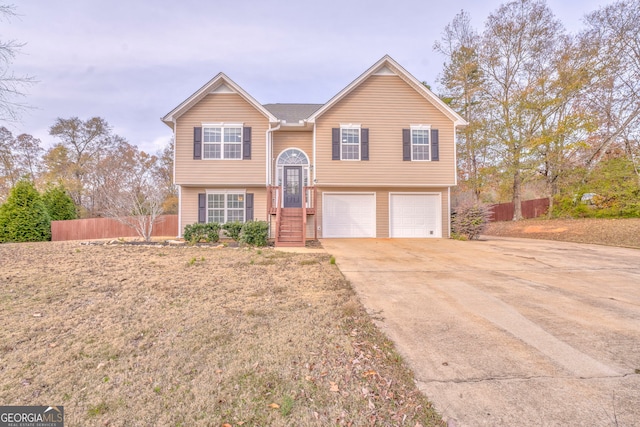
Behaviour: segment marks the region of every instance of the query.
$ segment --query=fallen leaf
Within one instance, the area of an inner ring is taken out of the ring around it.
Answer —
[[[377,372],[374,370],[370,370],[363,373],[363,377],[373,376],[377,375]]]
[[[217,374],[221,374],[223,371],[220,369],[216,369],[215,372]]]
[[[224,423],[223,425],[222,423],[222,427],[232,427],[232,425],[228,423]]]
[[[330,391],[333,392],[337,392],[339,391],[339,387],[338,387],[337,383],[333,382],[330,381]]]
[[[280,407],[280,405],[276,403],[271,403],[269,406],[270,408],[275,409],[279,409]]]

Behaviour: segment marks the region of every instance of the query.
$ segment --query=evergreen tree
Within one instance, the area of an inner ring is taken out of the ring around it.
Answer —
[[[13,187],[7,200],[0,208],[0,242],[16,242],[39,241],[50,240],[51,236],[50,222],[50,218],[43,201],[39,193],[31,181],[21,180]]]
[[[47,211],[52,221],[59,220],[71,220],[77,218],[76,208],[71,198],[61,184],[56,186],[49,186],[45,191],[42,198]]]

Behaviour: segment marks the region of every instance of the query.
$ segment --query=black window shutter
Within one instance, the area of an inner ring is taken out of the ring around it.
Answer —
[[[202,156],[202,128],[200,127],[194,127],[194,151],[193,156],[194,160],[201,160]]]
[[[361,129],[361,160],[369,160],[369,130],[368,128],[366,129]]]
[[[205,223],[207,218],[206,211],[207,204],[206,201],[206,194],[204,193],[199,193],[198,196],[198,222],[201,223]]]
[[[340,160],[340,128],[332,128],[332,160]]]
[[[410,129],[403,129],[402,132],[402,137],[403,157],[403,161],[411,161],[411,133]]]
[[[253,206],[254,194],[252,193],[246,193],[245,196],[245,221],[252,221],[254,218],[254,204]]]
[[[244,127],[243,130],[243,160],[250,160],[251,158],[251,127]]]
[[[431,132],[431,160],[434,161],[439,161],[439,134],[438,129],[432,129]]]

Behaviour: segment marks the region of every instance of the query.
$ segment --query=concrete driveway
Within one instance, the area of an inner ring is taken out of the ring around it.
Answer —
[[[351,282],[368,311],[373,315],[415,372],[419,388],[429,397],[451,426],[640,426],[640,250],[525,239],[490,238],[484,241],[467,242],[433,239],[327,239],[321,242],[329,254],[334,255],[341,270]]]

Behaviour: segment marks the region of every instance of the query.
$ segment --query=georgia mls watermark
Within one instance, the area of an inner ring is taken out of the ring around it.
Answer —
[[[64,427],[64,410],[63,406],[0,406],[0,427]]]

